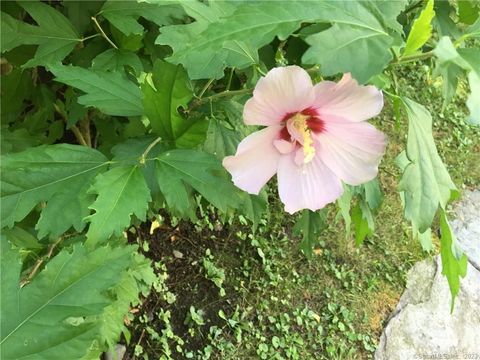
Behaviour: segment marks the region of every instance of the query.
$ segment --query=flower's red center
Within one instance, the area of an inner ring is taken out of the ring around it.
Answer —
[[[307,108],[299,112],[295,112],[287,113],[282,120],[284,127],[281,131],[280,138],[284,140],[290,141],[292,140],[292,136],[289,131],[286,125],[288,120],[300,115],[304,118],[304,121],[308,129],[313,133],[318,134],[324,131],[324,121],[319,117],[316,109],[311,108]]]
[[[321,133],[324,129],[324,122],[319,118],[316,109],[308,108],[298,112],[286,114],[283,120],[284,126],[280,133],[280,139],[299,144],[303,149],[303,156],[304,154],[303,162],[306,163],[310,162],[315,156],[315,149],[313,141],[313,134]]]

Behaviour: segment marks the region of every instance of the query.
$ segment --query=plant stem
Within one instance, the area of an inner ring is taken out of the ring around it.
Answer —
[[[102,35],[98,33],[82,38],[81,41],[83,42],[92,38],[94,38]]]
[[[162,139],[161,137],[157,137],[152,143],[150,143],[141,156],[139,161],[142,165],[145,164],[146,160],[146,157],[153,147],[157,145]]]
[[[249,93],[253,91],[253,88],[245,88],[243,89],[230,91],[226,91],[218,93],[198,100],[196,103],[199,105],[206,102],[222,97],[240,95]]]
[[[433,51],[429,51],[424,53],[405,56],[391,62],[390,64],[392,65],[396,65],[410,62],[429,58],[433,55]]]
[[[91,18],[100,32],[101,34],[113,48],[118,49],[118,47],[113,42],[106,34],[103,30],[99,23],[98,22],[95,16],[92,16]]]

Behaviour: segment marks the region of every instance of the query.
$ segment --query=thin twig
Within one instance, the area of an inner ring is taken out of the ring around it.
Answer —
[[[113,48],[118,49],[118,48],[115,44],[106,34],[103,30],[96,18],[97,17],[93,16],[91,18],[100,32],[101,34]]]
[[[43,263],[52,256],[53,252],[56,247],[61,241],[64,238],[60,237],[57,241],[50,245],[49,249],[46,255],[42,258],[38,259],[31,271],[26,278],[26,279],[21,282],[20,286],[22,287],[29,283],[33,278],[40,268]]]
[[[211,79],[206,83],[204,87],[201,91],[199,95],[198,94],[197,98],[200,99],[202,98],[204,94],[208,89],[215,79],[211,78],[213,79]]]
[[[72,125],[69,129],[73,132],[76,138],[78,143],[85,146],[89,146],[88,145],[83,136],[81,132],[76,125]],[[53,105],[56,112],[61,116],[65,123],[66,124],[68,125],[68,121],[67,116],[59,107],[58,105],[54,103]]]
[[[79,143],[80,144],[88,147],[89,146],[78,127],[76,125],[72,125],[70,128],[70,129],[74,134],[76,138]]]
[[[230,72],[226,88],[226,91],[229,91],[230,89],[231,84],[235,68],[233,66],[230,71]]]
[[[141,164],[145,164],[146,160],[146,157],[153,147],[157,145],[162,139],[161,137],[158,137],[151,143],[149,145],[143,153],[140,158],[140,162]]]
[[[90,120],[87,112],[87,114],[80,124],[82,125],[83,135],[85,140],[87,144],[87,146],[92,147],[92,143],[90,129]]]

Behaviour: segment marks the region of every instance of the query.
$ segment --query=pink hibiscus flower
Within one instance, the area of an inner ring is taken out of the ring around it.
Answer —
[[[261,125],[266,127],[246,137],[239,145],[235,155],[226,157],[223,161],[223,166],[229,171],[236,186],[252,194],[257,194],[272,176],[277,174],[279,195],[287,212],[294,213],[303,209],[317,210],[334,201],[343,194],[342,181],[351,185],[359,185],[376,177],[379,163],[384,153],[386,145],[386,136],[365,120],[379,114],[383,106],[383,97],[381,92],[373,86],[361,86],[347,73],[339,82],[325,81],[313,85],[310,77],[306,71],[296,65],[273,69],[264,77],[258,81],[253,93],[253,97],[246,102],[243,115],[246,125]]]

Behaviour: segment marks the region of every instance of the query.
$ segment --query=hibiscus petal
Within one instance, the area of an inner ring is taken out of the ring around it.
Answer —
[[[369,181],[377,176],[379,163],[385,151],[386,143],[386,136],[370,124],[365,122],[355,123],[337,118],[330,117],[325,122],[325,131],[315,137],[318,145],[318,154],[326,165],[342,180],[348,184],[353,185],[358,185]]]
[[[323,81],[315,85],[315,106],[321,119],[329,115],[337,116],[355,122],[363,121],[378,115],[383,107],[383,93],[373,86],[366,86],[358,85],[357,81],[353,79],[348,72],[342,78],[340,82],[336,83],[329,81]]]
[[[274,140],[278,138],[282,126],[278,125],[268,127],[264,129],[253,133],[241,141],[234,156],[228,156],[224,158],[223,165],[232,176],[232,180],[237,187],[252,194],[258,194],[261,189],[274,174],[276,173],[280,154],[273,144]]]
[[[246,102],[243,114],[244,120],[247,125],[267,125],[277,124],[282,121],[287,114],[298,112],[312,105],[315,98],[315,94],[311,79],[308,73],[300,67],[296,66],[288,66],[271,69],[265,77],[261,78],[258,82],[253,93],[253,97]]]
[[[295,153],[280,157],[277,176],[279,193],[281,201],[285,204],[285,210],[291,214],[303,209],[317,210],[336,200],[343,192],[343,188],[340,180],[322,161],[317,155],[311,162],[298,166],[295,162]]]

